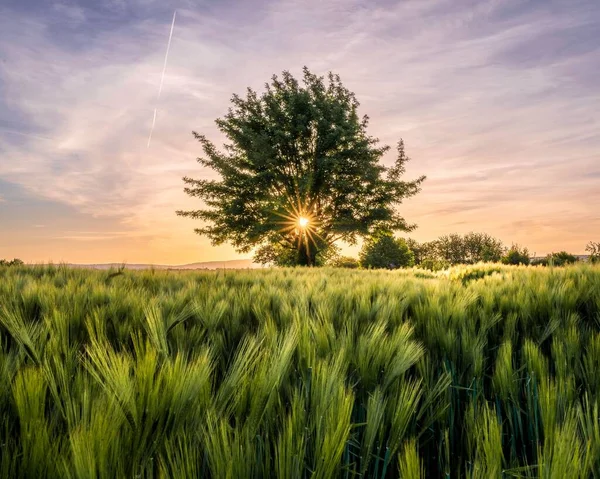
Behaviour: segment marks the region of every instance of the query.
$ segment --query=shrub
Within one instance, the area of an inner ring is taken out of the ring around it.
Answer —
[[[565,251],[558,252],[549,254],[544,258],[538,258],[531,261],[531,265],[552,266],[558,266],[558,267],[576,263],[579,259],[577,257]]]
[[[431,257],[427,257],[422,260],[419,266],[420,268],[425,269],[432,271],[439,271],[444,270],[450,267],[450,263],[446,260],[436,259]]]
[[[585,251],[589,253],[590,257],[590,262],[597,263],[595,262],[600,262],[600,242],[594,242],[590,241],[586,246],[586,247]]]
[[[0,266],[20,266],[24,264],[24,263],[21,259],[15,258],[14,259],[10,261],[2,259],[0,259]]]
[[[295,246],[287,247],[277,243],[269,243],[258,248],[256,251],[253,259],[257,264],[285,267],[294,266],[298,264],[298,251]],[[339,254],[339,248],[335,245],[330,245],[327,247],[322,247],[316,257],[314,266],[324,266],[334,259]]]
[[[562,266],[575,263],[579,260],[577,257],[565,251],[561,251],[559,252],[550,254],[548,257],[548,264],[552,263],[551,264],[555,266]]]
[[[513,244],[511,247],[502,258],[501,261],[503,264],[514,265],[520,265],[518,264],[529,265],[530,263],[530,259],[529,252],[527,248],[520,248],[518,244]]]
[[[354,269],[360,267],[359,261],[355,258],[348,256],[339,256],[330,261],[327,265],[338,268],[347,268]]]

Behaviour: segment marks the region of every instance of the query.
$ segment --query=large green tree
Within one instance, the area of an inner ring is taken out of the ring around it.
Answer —
[[[390,167],[384,167],[380,161],[390,147],[379,145],[378,139],[367,134],[368,116],[358,117],[359,103],[353,93],[343,86],[338,75],[330,74],[327,79],[315,75],[304,67],[302,83],[285,71],[280,77],[274,76],[261,95],[248,88],[245,98],[234,94],[229,112],[215,123],[228,140],[222,151],[203,135],[192,132],[202,145],[205,156],[198,159],[199,163],[218,174],[218,179],[200,179],[184,178],[186,194],[202,199],[206,208],[192,211],[177,211],[179,215],[201,220],[205,223],[195,232],[209,237],[215,245],[229,242],[240,252],[247,252],[257,247],[262,254],[281,254],[299,265],[315,265],[320,252],[341,240],[351,244],[378,231],[408,231],[416,227],[405,221],[396,209],[402,200],[417,193],[425,177],[403,182],[406,161],[403,140],[398,141],[396,162]]]

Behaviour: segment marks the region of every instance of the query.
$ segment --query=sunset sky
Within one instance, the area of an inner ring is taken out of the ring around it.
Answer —
[[[588,240],[600,241],[600,4],[599,0],[283,0],[178,0],[89,0],[85,1],[1,0],[0,5],[0,259],[18,257],[27,262],[113,262],[175,264],[240,258],[230,246],[212,247],[208,239],[194,235],[195,221],[175,216],[176,209],[197,209],[201,204],[183,194],[183,175],[204,179],[212,175],[194,160],[202,151],[190,132],[195,129],[218,143],[223,141],[213,122],[227,111],[231,95],[252,87],[260,91],[273,74],[287,69],[299,77],[304,64],[320,75],[334,70],[361,101],[361,112],[371,116],[370,134],[393,146],[401,136],[411,159],[406,178],[428,175],[420,194],[404,203],[402,214],[420,227],[410,236],[422,242],[448,233],[487,232],[505,241],[523,244],[539,255],[561,249],[581,255]],[[161,95],[157,98],[174,10],[177,13]],[[155,107],[158,115],[149,148],[148,141]],[[384,160],[391,165],[394,150]]]

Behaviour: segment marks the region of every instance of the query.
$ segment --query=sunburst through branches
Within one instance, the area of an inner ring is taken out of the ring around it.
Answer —
[[[311,258],[311,245],[317,250],[317,239],[324,239],[318,234],[318,229],[320,222],[318,218],[313,212],[311,208],[305,205],[299,200],[295,206],[294,202],[290,201],[289,206],[284,212],[275,213],[283,219],[278,222],[281,226],[279,232],[283,235],[289,235],[293,236],[299,253],[303,248],[308,258]]]

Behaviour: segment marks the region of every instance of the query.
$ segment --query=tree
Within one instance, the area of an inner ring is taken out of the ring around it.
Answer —
[[[472,232],[463,236],[456,234],[452,234],[439,237],[434,243],[435,254],[433,259],[441,260],[453,265],[456,264],[473,264],[479,262],[496,262],[500,261],[505,252],[502,242],[486,233],[478,233]]]
[[[530,257],[528,249],[519,247],[520,246],[514,243],[511,247],[502,258],[501,261],[504,264],[515,265],[519,265],[521,264],[526,265],[530,265]]]
[[[407,238],[405,241],[410,250],[413,252],[415,264],[418,265],[421,263],[425,256],[427,243],[420,244],[415,240],[411,238]]]
[[[596,242],[590,241],[586,246],[586,247],[585,251],[589,253],[590,259],[590,261],[594,263],[599,262],[600,262],[600,242]]]
[[[432,241],[428,242],[420,243],[413,239],[409,238],[406,242],[412,252],[413,252],[415,260],[415,265],[421,265],[425,262],[432,263],[441,261],[438,254],[437,247],[437,241]]]
[[[452,234],[439,237],[435,242],[435,249],[437,258],[445,261],[452,265],[457,264],[465,264],[467,261],[467,254],[465,248],[465,244],[462,237],[458,234]]]
[[[505,253],[505,248],[501,240],[499,240],[486,233],[479,233],[471,232],[464,236],[463,241],[466,258],[466,263],[471,264],[479,262],[499,262]]]
[[[327,80],[312,74],[305,66],[302,85],[288,72],[283,72],[281,79],[274,75],[262,95],[248,88],[245,99],[235,94],[232,98],[232,106],[224,117],[216,120],[216,124],[229,141],[221,152],[205,136],[192,132],[201,144],[205,157],[198,159],[198,163],[218,173],[219,179],[200,179],[184,178],[186,194],[203,200],[206,209],[190,211],[177,211],[177,215],[203,220],[205,224],[194,231],[210,238],[214,245],[230,242],[240,253],[271,245],[279,253],[292,256],[296,265],[315,265],[319,252],[340,240],[352,244],[378,230],[395,231],[411,231],[416,225],[408,224],[396,209],[403,200],[419,193],[424,176],[412,181],[402,181],[407,160],[403,140],[399,141],[394,166],[385,167],[379,163],[389,146],[379,146],[379,140],[367,134],[368,116],[358,117],[359,104],[354,94],[343,86],[338,76],[330,73]]]
[[[397,239],[388,233],[380,233],[366,240],[360,253],[360,263],[363,268],[383,268],[394,269],[402,267],[414,266],[414,255],[404,239]]]

